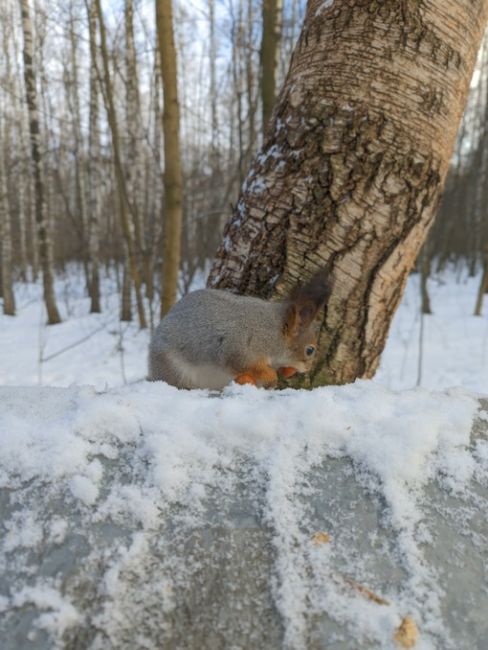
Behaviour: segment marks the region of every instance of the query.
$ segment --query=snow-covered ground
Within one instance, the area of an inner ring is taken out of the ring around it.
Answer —
[[[92,385],[99,389],[124,385],[145,378],[147,363],[148,333],[139,331],[136,324],[120,323],[118,317],[120,306],[114,278],[106,277],[103,282],[103,314],[91,316],[80,272],[73,272],[58,278],[55,287],[64,323],[46,328],[40,284],[16,285],[18,312],[16,317],[0,316],[0,385],[39,385],[68,386],[74,383]],[[438,390],[459,385],[470,391],[488,394],[488,298],[485,302],[483,317],[473,317],[473,313],[479,278],[468,278],[467,274],[450,272],[429,281],[433,315],[423,316],[423,340],[420,346],[420,324],[418,275],[411,276],[402,302],[397,312],[375,381],[395,390],[417,386],[421,358],[421,386]]]

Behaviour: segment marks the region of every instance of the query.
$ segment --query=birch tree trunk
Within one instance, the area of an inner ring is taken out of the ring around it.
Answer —
[[[243,29],[242,2],[238,2],[237,11],[237,16],[235,15],[233,2],[229,4],[231,12],[231,20],[232,60],[231,64],[237,115],[237,126],[238,148],[239,155],[238,160],[239,181],[242,185],[245,175],[245,171],[244,167],[245,159],[244,130],[244,112],[243,108],[244,90],[244,59],[242,43],[243,43]]]
[[[156,242],[160,242],[162,227],[162,201],[163,189],[162,185],[161,126],[162,125],[160,95],[161,89],[159,57],[157,51],[154,60],[154,66],[152,86],[152,105],[153,109],[152,124],[152,156],[146,158],[146,171],[145,175],[146,187],[146,213],[147,217],[145,221],[144,237],[146,242],[147,260],[147,267],[149,271],[147,275],[146,293],[148,299],[150,314],[150,327],[152,332],[154,324],[154,312],[153,308],[154,294],[154,283],[155,261],[157,250]]]
[[[134,284],[140,329],[145,329],[147,325],[141,287],[141,279],[138,267],[133,236],[133,225],[130,218],[130,208],[122,162],[118,124],[114,101],[112,82],[110,76],[105,27],[100,0],[95,0],[95,5],[100,31],[100,40],[105,90],[104,96],[108,121],[111,133],[115,172],[119,202],[121,224],[127,249],[127,252],[131,275]]]
[[[85,2],[88,18],[90,59],[89,131],[88,184],[88,202],[89,206],[88,229],[89,289],[91,301],[90,313],[101,313],[100,292],[100,226],[99,222],[100,212],[100,193],[101,188],[99,122],[99,95],[97,51],[96,35],[97,31],[97,16],[94,0]]]
[[[15,131],[18,144],[19,142],[20,166],[20,170],[17,189],[18,199],[18,216],[19,238],[19,246],[18,250],[20,273],[20,277],[23,282],[26,282],[28,277],[27,268],[27,217],[29,204],[27,193],[27,188],[30,176],[28,164],[29,158],[25,145],[24,118],[24,106],[20,101],[16,103],[17,113],[17,117],[15,125]],[[34,250],[37,247],[33,246]]]
[[[7,74],[9,78],[9,90],[11,94],[14,113],[12,117],[14,136],[17,146],[16,150],[18,167],[17,182],[18,211],[17,215],[19,236],[17,257],[20,274],[20,278],[23,282],[27,282],[27,238],[26,215],[26,203],[27,185],[30,181],[29,164],[30,159],[27,138],[27,126],[25,105],[22,100],[22,94],[19,88],[22,76],[20,67],[18,37],[16,30],[12,30],[8,33],[7,24],[14,24],[15,19],[15,6],[11,4],[7,20],[4,19],[4,31],[3,35],[7,68]],[[13,59],[13,75],[10,64],[10,54],[8,50],[11,35]]]
[[[488,241],[485,245],[482,256],[482,272],[480,284],[478,288],[477,296],[476,301],[474,313],[475,316],[481,316],[482,314],[483,301],[484,295],[488,290]]]
[[[39,248],[39,258],[42,271],[44,296],[48,317],[48,324],[55,324],[61,322],[55,299],[54,289],[52,247],[47,211],[47,207],[40,149],[40,127],[36,84],[33,61],[32,31],[29,8],[29,0],[19,0],[21,9],[24,44],[23,53],[25,89],[29,115],[29,126],[31,150],[32,170],[34,181],[35,209],[35,215]]]
[[[1,262],[1,294],[3,298],[3,314],[13,316],[15,315],[15,301],[13,289],[12,268],[12,254],[11,219],[8,195],[7,170],[5,163],[5,155],[10,149],[6,136],[7,130],[7,124],[0,124],[3,136],[0,140],[2,147],[0,151],[0,240]]]
[[[69,28],[70,50],[70,70],[66,64],[65,71],[67,82],[66,87],[67,103],[72,116],[73,128],[73,151],[75,158],[75,167],[74,171],[75,183],[75,211],[80,227],[83,267],[84,267],[86,286],[89,293],[91,284],[90,277],[90,259],[86,197],[85,164],[86,160],[82,128],[82,121],[80,101],[79,66],[79,48],[78,41],[79,37],[75,29],[75,20],[73,4],[70,8]]]
[[[374,3],[361,0],[309,0],[304,24],[262,148],[251,167],[210,276],[208,285],[266,297],[285,295],[295,284],[320,268],[328,270],[333,290],[322,324],[318,360],[310,379],[312,385],[349,382],[358,377],[371,377],[376,370],[393,315],[403,293],[406,279],[433,219],[444,181],[488,12],[488,0],[447,0],[443,3]]]
[[[262,30],[261,53],[261,66],[262,70],[261,83],[262,107],[263,133],[265,131],[268,123],[274,106],[276,95],[276,74],[278,66],[279,54],[280,28],[280,20],[282,9],[282,0],[263,0],[262,7]]]
[[[482,312],[484,294],[488,289],[488,191],[487,187],[488,181],[488,77],[484,85],[485,92],[481,131],[481,136],[479,140],[479,159],[476,168],[476,172],[479,180],[476,187],[474,211],[476,244],[484,242],[481,252],[481,258],[482,272],[480,284],[478,288],[474,314],[476,316],[480,316]],[[488,49],[484,48],[482,64],[486,73],[488,62]],[[478,255],[474,255],[475,262]]]
[[[162,81],[164,96],[163,124],[164,142],[164,233],[161,312],[163,316],[176,301],[181,252],[182,206],[182,178],[180,156],[179,129],[179,110],[177,84],[177,65],[173,31],[172,0],[156,0],[156,17]]]
[[[139,93],[136,52],[134,38],[134,11],[133,0],[125,0],[125,64],[126,86],[126,154],[125,158],[126,164],[126,181],[134,230],[135,242],[139,261],[144,263],[146,259],[143,234],[143,187],[142,154],[141,147],[143,138],[141,120],[141,107]],[[142,275],[143,282],[147,281],[145,266]]]

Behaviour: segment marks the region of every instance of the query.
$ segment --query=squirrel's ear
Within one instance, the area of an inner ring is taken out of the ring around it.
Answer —
[[[319,271],[304,285],[297,285],[288,298],[289,304],[286,314],[284,330],[291,337],[297,336],[302,331],[308,327],[312,323],[320,309],[324,308],[330,294],[330,286],[324,271]]]
[[[287,309],[284,330],[287,335],[291,338],[297,337],[299,333],[307,328],[313,321],[318,311],[319,307],[311,301],[308,301],[302,304],[296,303],[291,303]]]

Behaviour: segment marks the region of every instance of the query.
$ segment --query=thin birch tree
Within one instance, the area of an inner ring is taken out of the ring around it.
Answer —
[[[25,92],[29,115],[29,127],[31,151],[32,171],[34,182],[35,206],[35,215],[39,248],[39,258],[42,271],[44,295],[48,318],[48,324],[52,325],[60,322],[61,320],[55,300],[53,266],[52,246],[43,176],[40,135],[40,126],[32,43],[32,27],[29,8],[29,0],[19,0],[22,20],[22,28],[24,40],[23,55]]]
[[[156,18],[159,54],[164,97],[163,120],[164,148],[164,229],[161,312],[163,316],[176,301],[181,253],[182,209],[182,178],[179,133],[180,125],[177,80],[177,70],[176,51],[174,42],[172,0],[156,0]]]
[[[89,122],[88,165],[88,202],[89,208],[87,241],[88,247],[89,275],[90,313],[101,313],[100,290],[100,221],[101,187],[99,124],[99,82],[97,44],[97,14],[94,0],[85,0],[88,21],[90,61],[89,66]]]
[[[281,26],[282,0],[263,0],[262,5],[262,31],[261,54],[261,81],[262,111],[263,131],[265,130],[269,121],[274,105],[276,97],[276,78],[280,54],[279,47]]]
[[[11,225],[11,218],[8,193],[7,172],[7,166],[5,163],[5,157],[10,149],[7,134],[8,125],[4,117],[0,121],[0,142],[1,147],[0,152],[0,241],[1,263],[1,294],[3,298],[3,314],[13,316],[15,315],[15,300],[13,288],[12,265],[12,248]]]
[[[141,278],[138,266],[133,234],[134,228],[131,218],[129,201],[122,161],[122,156],[116,110],[114,102],[113,89],[109,66],[106,32],[100,0],[95,0],[95,4],[100,32],[100,46],[103,70],[104,90],[104,97],[107,115],[111,136],[115,174],[117,186],[121,224],[124,236],[131,276],[134,284],[140,329],[147,328],[144,305],[141,288]]]

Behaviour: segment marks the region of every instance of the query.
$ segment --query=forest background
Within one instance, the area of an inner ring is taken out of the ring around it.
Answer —
[[[16,314],[23,283],[38,283],[43,262],[47,264],[54,279],[76,274],[90,300],[86,306],[93,314],[104,310],[104,290],[110,290],[111,310],[116,303],[121,322],[134,321],[151,330],[159,321],[166,270],[163,239],[169,223],[164,178],[166,156],[163,119],[164,98],[155,14],[154,0],[38,0],[34,2],[5,0],[0,8],[2,57],[0,65],[0,158],[1,294],[4,315]],[[182,226],[177,293],[183,294],[206,276],[252,159],[260,147],[276,91],[284,79],[305,12],[305,1],[196,0],[173,3],[173,22],[180,115],[181,186]],[[488,284],[488,47],[486,36],[479,54],[442,201],[433,227],[417,263],[424,315],[432,310],[427,289],[429,275],[464,269],[472,280],[472,304],[462,303],[469,314],[481,315]],[[32,121],[28,108],[28,63],[25,58],[26,22],[21,20],[21,6],[29,8],[28,34],[32,39],[32,68],[38,115],[39,175],[43,184],[43,215],[38,215],[37,178],[31,153]],[[50,322],[66,318],[68,309],[57,313]],[[44,348],[39,350],[38,359],[46,357]],[[53,290],[52,301],[60,299]]]

